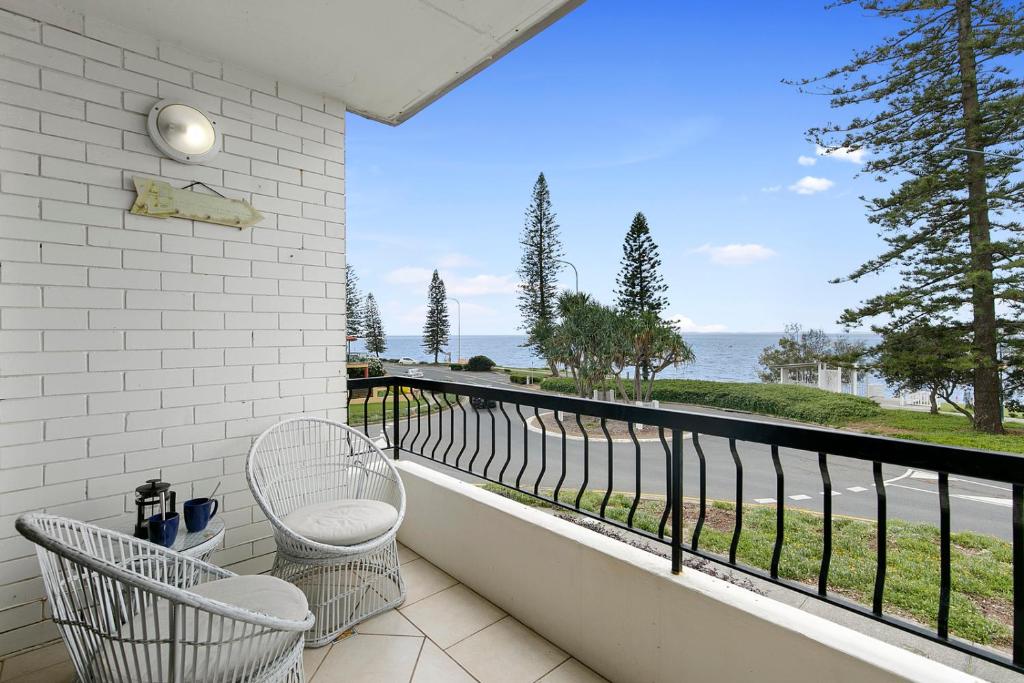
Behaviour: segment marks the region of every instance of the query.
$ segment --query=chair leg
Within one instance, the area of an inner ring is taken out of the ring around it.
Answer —
[[[292,583],[302,590],[316,619],[314,626],[305,636],[306,647],[319,647],[329,644],[344,632],[362,621],[401,604],[405,597],[405,587],[400,574],[396,540],[392,540],[370,553],[343,558],[336,562],[329,562],[287,557],[279,551],[271,573]]]

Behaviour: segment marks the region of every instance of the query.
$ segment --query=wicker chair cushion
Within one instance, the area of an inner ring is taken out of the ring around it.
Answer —
[[[387,532],[398,520],[398,511],[391,505],[382,501],[367,499],[348,499],[308,505],[294,510],[282,519],[285,526],[299,535],[314,541],[331,545],[344,546],[355,545],[380,536]]]
[[[308,612],[307,599],[303,592],[293,584],[269,575],[244,575],[206,582],[192,587],[189,591],[207,598],[247,609],[274,617],[291,620],[302,620]]]
[[[238,621],[225,620],[205,612],[186,609],[184,621],[179,626],[183,644],[192,644],[198,633],[200,647],[185,647],[183,680],[192,682],[219,681],[263,657],[265,653],[259,649],[246,646],[246,641],[252,637],[253,627]],[[189,591],[203,597],[283,619],[298,620],[305,618],[308,608],[306,597],[299,588],[285,581],[269,575],[250,575],[229,577],[192,586]],[[98,679],[107,680],[101,672],[108,664],[124,656],[125,650],[143,662],[150,661],[154,681],[168,682],[170,649],[166,639],[170,633],[169,604],[166,600],[159,600],[155,617],[151,611],[140,612],[133,618],[131,627],[124,625],[121,636],[127,641],[123,647],[117,640],[104,641],[102,650],[92,662]],[[223,642],[228,654],[216,647],[208,646]],[[153,642],[159,632],[163,641]]]

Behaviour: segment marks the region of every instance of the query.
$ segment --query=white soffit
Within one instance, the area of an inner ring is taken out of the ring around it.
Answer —
[[[584,0],[56,0],[62,7],[173,43],[198,54],[215,58],[345,102],[349,110],[374,120],[394,125],[403,121],[581,4]]]

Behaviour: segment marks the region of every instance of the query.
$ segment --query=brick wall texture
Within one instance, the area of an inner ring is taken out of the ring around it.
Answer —
[[[130,492],[150,477],[171,481],[180,501],[209,493],[218,481],[227,541],[213,561],[243,573],[267,570],[274,547],[269,528],[248,491],[242,465],[257,433],[285,416],[308,414],[345,419],[344,343],[344,106],[340,103],[93,19],[20,2],[21,10],[0,14],[0,657],[54,639],[33,548],[14,532],[16,515],[34,509],[110,525],[134,509]],[[179,188],[198,179],[226,195],[249,200],[266,218],[246,230],[178,219],[156,219],[130,215],[134,175],[162,179]],[[219,120],[222,151],[202,165],[182,165],[162,156],[146,134],[147,111],[162,97],[199,104]]]

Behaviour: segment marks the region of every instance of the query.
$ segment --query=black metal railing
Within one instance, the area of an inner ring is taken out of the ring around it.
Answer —
[[[468,475],[627,530],[671,547],[671,571],[680,572],[684,552],[717,562],[1003,666],[1024,672],[1024,457],[765,420],[635,406],[528,391],[406,377],[348,380],[350,423],[374,438],[382,437],[396,460],[406,451]],[[1012,655],[949,635],[952,582],[950,478],[972,477],[1005,486],[1011,495],[1006,526],[1012,549]],[[939,542],[938,606],[934,630],[884,610],[889,539],[888,482],[884,467],[934,473]],[[868,496],[874,487],[874,578],[870,606],[858,604],[828,587],[834,542],[835,468],[861,468],[871,484],[858,488]],[[779,577],[785,543],[786,483],[784,459],[820,486],[821,554],[815,581],[804,583]],[[754,473],[761,479],[756,483],[774,493],[774,515],[775,536],[768,570],[737,561],[744,527],[744,484]],[[700,542],[723,498],[732,499],[732,526],[726,552],[712,552]],[[642,494],[665,496],[659,518],[640,525]],[[690,519],[686,519],[684,453],[697,471]],[[728,469],[725,495],[710,496],[709,471]],[[615,489],[632,493],[624,502],[627,512],[613,514],[608,505]],[[580,503],[588,492],[602,496],[592,510]],[[362,417],[351,408],[362,403]]]

